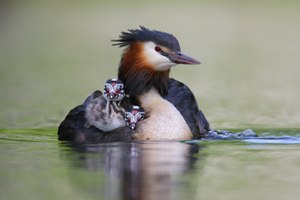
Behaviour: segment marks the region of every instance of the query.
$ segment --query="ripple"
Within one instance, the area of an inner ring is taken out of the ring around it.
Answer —
[[[228,130],[211,130],[203,140],[207,141],[224,140],[228,141],[229,140],[233,140],[244,141],[248,143],[259,144],[300,144],[300,135],[290,136],[292,135],[273,135],[270,133],[263,133],[261,136],[256,133],[251,129],[247,129],[241,132],[232,132]]]
[[[262,144],[300,144],[300,137],[288,136],[262,136],[264,137],[251,138],[243,140],[247,142],[249,143]]]

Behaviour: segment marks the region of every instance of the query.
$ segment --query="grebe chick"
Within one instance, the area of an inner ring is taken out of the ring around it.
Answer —
[[[110,79],[105,83],[104,90],[104,94],[94,99],[86,105],[86,109],[85,116],[87,120],[85,126],[88,127],[93,126],[102,131],[106,132],[111,131],[118,128],[127,126],[124,119],[125,109],[120,106],[120,103],[125,96],[124,88],[124,84],[120,80],[114,79]]]
[[[125,112],[125,121],[127,126],[133,130],[135,130],[138,122],[145,119],[145,113],[143,109],[139,106],[134,105],[134,106]]]

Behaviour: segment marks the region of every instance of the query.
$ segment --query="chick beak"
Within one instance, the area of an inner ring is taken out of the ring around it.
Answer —
[[[136,126],[136,123],[132,123],[128,126],[133,130],[135,130]]]
[[[169,54],[168,55],[167,57],[173,62],[177,64],[186,64],[190,65],[197,64],[201,64],[200,61],[197,60],[179,51],[175,51],[177,52],[173,52]]]

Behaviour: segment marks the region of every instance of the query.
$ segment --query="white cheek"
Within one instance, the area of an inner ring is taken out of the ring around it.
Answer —
[[[144,45],[144,51],[145,55],[148,60],[148,62],[152,64],[155,68],[156,70],[160,71],[164,71],[169,69],[176,64],[174,63],[167,58],[168,57],[163,56],[159,53],[155,51],[155,43],[151,42],[146,42]]]

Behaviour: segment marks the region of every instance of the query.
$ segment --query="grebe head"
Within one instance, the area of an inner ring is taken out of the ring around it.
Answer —
[[[175,36],[171,34],[155,30],[150,30],[140,25],[140,29],[136,29],[128,30],[128,32],[122,32],[118,39],[113,41],[115,46],[126,47],[123,53],[120,64],[118,74],[118,78],[125,84],[125,92],[130,95],[139,95],[150,90],[154,86],[162,96],[166,96],[167,92],[170,68],[177,64],[200,64],[199,61],[181,52],[179,43]]]
[[[133,106],[133,107],[126,111],[125,114],[125,121],[127,126],[133,130],[135,129],[138,122],[144,119],[145,115],[145,113],[141,107],[137,106]]]
[[[111,101],[120,101],[124,98],[125,94],[124,90],[124,86],[123,82],[117,79],[108,79],[105,84],[104,88],[104,92],[103,95],[106,100]]]

